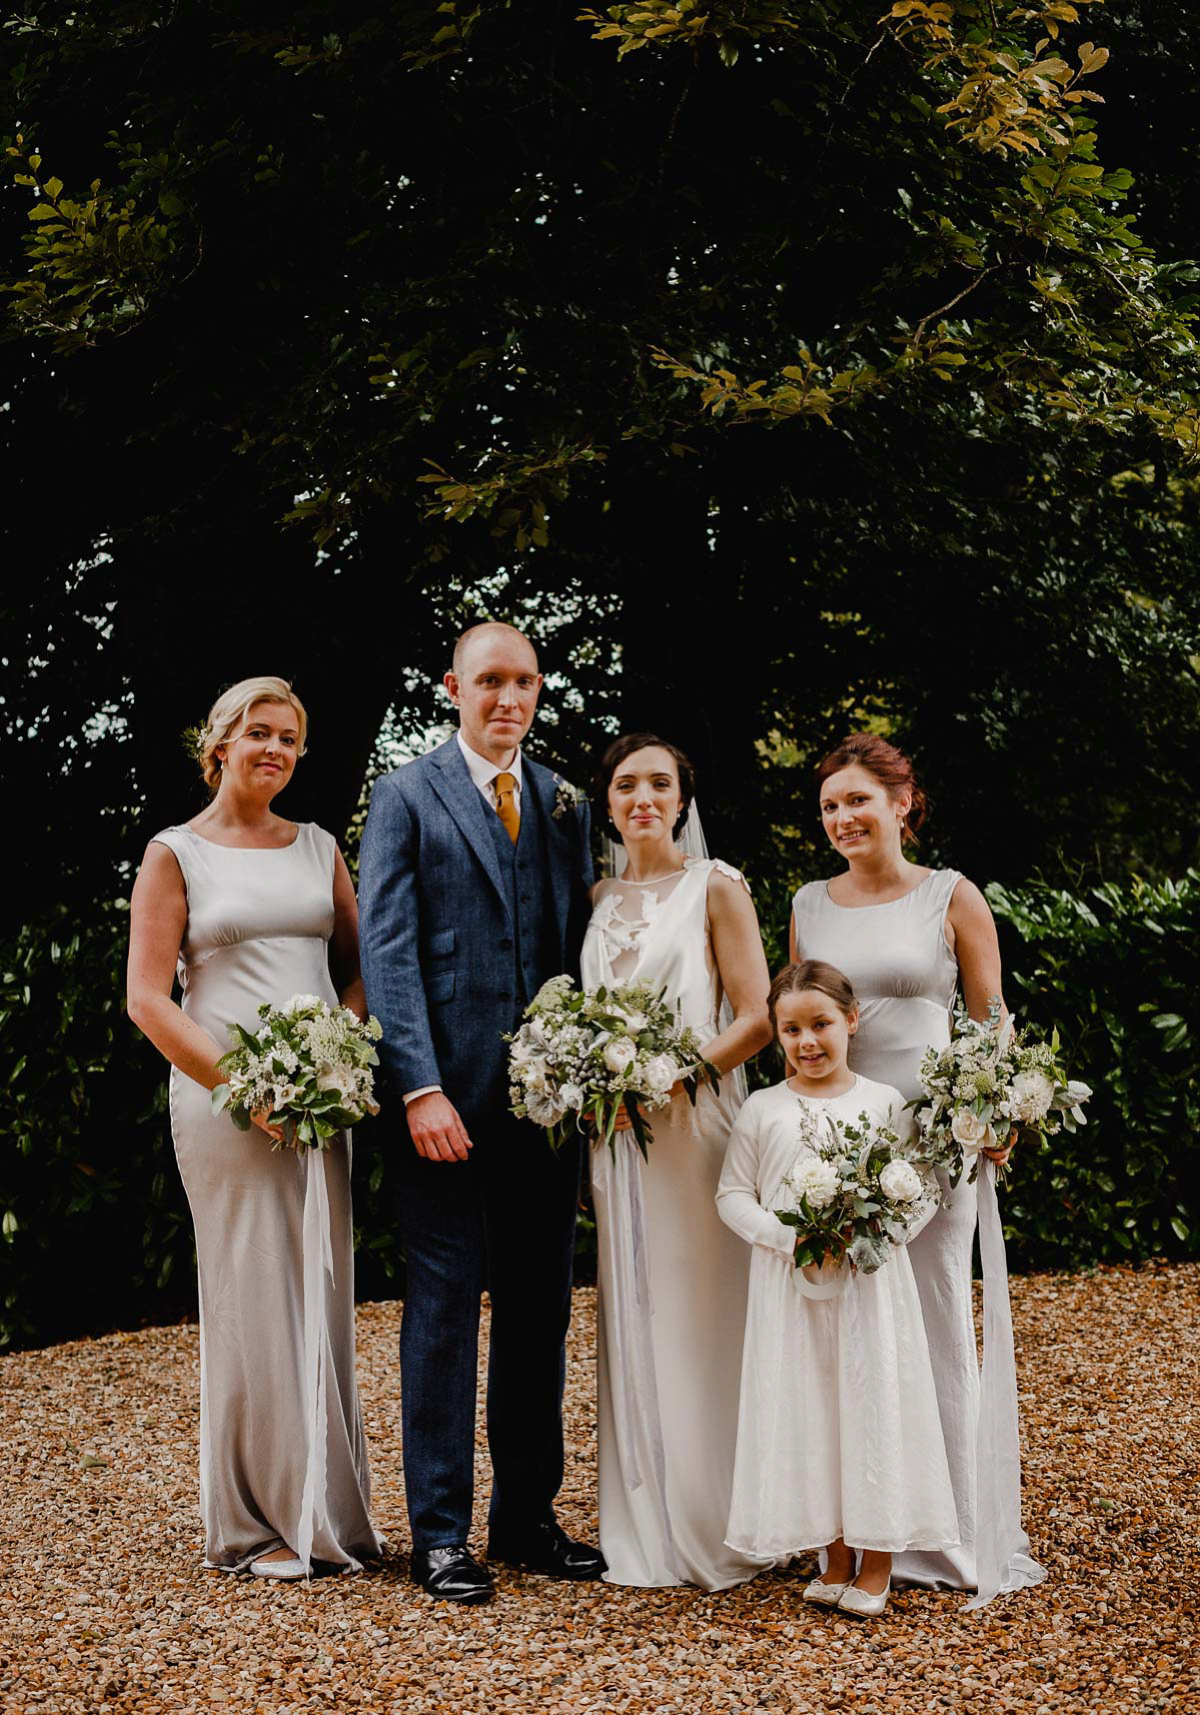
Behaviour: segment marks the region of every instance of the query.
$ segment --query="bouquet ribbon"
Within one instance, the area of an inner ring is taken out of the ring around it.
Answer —
[[[334,1277],[325,1153],[312,1147],[304,1152],[306,1179],[302,1221],[303,1340],[305,1417],[308,1437],[307,1455],[300,1516],[295,1535],[295,1554],[306,1566],[310,1565],[314,1536],[319,1526],[332,1536],[326,1509],[328,1339],[324,1274],[334,1283]]]
[[[1015,1352],[1004,1240],[997,1199],[994,1162],[983,1160],[978,1178],[978,1229],[983,1278],[984,1314],[984,1343],[976,1463],[976,1542],[977,1593],[966,1602],[967,1609],[980,1609],[1000,1593],[1039,1583],[1047,1572],[1030,1557],[1030,1542],[1021,1525],[1020,1462]]]

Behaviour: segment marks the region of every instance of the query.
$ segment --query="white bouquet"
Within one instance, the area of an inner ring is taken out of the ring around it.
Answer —
[[[886,1262],[895,1246],[906,1244],[910,1227],[923,1218],[940,1194],[914,1163],[910,1152],[894,1130],[861,1114],[857,1123],[840,1121],[827,1114],[818,1119],[806,1109],[802,1112],[800,1132],[806,1148],[782,1184],[794,1199],[794,1206],[774,1211],[779,1220],[796,1231],[794,1266],[821,1265],[828,1254],[835,1264],[846,1258],[862,1273],[873,1273]]]
[[[1056,1028],[1049,1042],[1040,1042],[1017,1030],[1011,1016],[1002,1022],[999,997],[991,997],[987,1021],[974,1021],[961,1006],[956,1010],[953,1036],[945,1050],[927,1049],[918,1074],[924,1096],[911,1103],[922,1139],[922,1160],[947,1169],[952,1185],[957,1183],[969,1158],[968,1183],[976,1178],[982,1151],[1025,1141],[1041,1142],[1063,1129],[1072,1132],[1087,1121],[1081,1107],[1091,1096],[1090,1086],[1070,1079],[1060,1061],[1060,1043]]]
[[[232,1024],[229,1033],[236,1046],[219,1061],[228,1079],[212,1091],[213,1113],[226,1111],[238,1129],[249,1130],[255,1113],[264,1113],[272,1123],[282,1126],[285,1143],[301,1152],[306,1148],[325,1149],[336,1133],[359,1122],[365,1114],[378,1114],[372,1068],[379,1063],[374,1044],[383,1032],[374,1016],[364,1023],[346,1007],[331,1007],[314,995],[295,995],[281,1008],[266,1002],[257,1009],[262,1023],[257,1033]]]
[[[637,1142],[645,1157],[649,1138],[639,1104],[652,1111],[668,1104],[675,1084],[682,1082],[693,1104],[700,1084],[719,1087],[719,1072],[703,1058],[700,1041],[692,1029],[682,1026],[675,1010],[647,983],[579,990],[568,975],[549,980],[534,997],[516,1034],[504,1038],[511,1043],[509,1067],[511,1112],[548,1129],[553,1147],[590,1121],[599,1139],[612,1144],[616,1118],[623,1105],[629,1115]]]

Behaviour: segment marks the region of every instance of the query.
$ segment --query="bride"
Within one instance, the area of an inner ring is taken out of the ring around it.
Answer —
[[[714,1199],[728,1136],[742,1097],[734,1071],[769,1041],[768,972],[753,904],[741,873],[718,860],[688,855],[681,843],[694,793],[693,767],[681,750],[649,733],[620,737],[606,752],[596,778],[597,796],[606,804],[612,835],[624,845],[624,866],[614,879],[598,882],[581,962],[585,987],[647,980],[666,995],[705,1044],[705,1057],[723,1074],[719,1098],[702,1089],[694,1111],[679,1084],[670,1105],[646,1117],[653,1138],[644,1161],[626,1117],[610,1148],[592,1149],[592,1187],[599,1247],[598,1411],[600,1539],[611,1583],[645,1587],[689,1583],[714,1591],[746,1580],[763,1567],[724,1545],[731,1489],[748,1269],[748,1250],[719,1220]],[[693,813],[689,847],[703,852]]]

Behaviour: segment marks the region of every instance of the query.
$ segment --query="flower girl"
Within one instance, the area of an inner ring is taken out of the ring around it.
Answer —
[[[848,1071],[847,1046],[858,1025],[858,1009],[848,979],[826,962],[791,964],[776,977],[769,996],[772,1022],[791,1073],[786,1081],[748,1097],[732,1133],[718,1190],[718,1210],[726,1223],[753,1246],[728,1544],[759,1559],[781,1561],[805,1551],[827,1549],[827,1569],[802,1592],[805,1600],[864,1617],[883,1613],[890,1589],[891,1556],[906,1549],[942,1549],[958,1543],[956,1514],[918,1296],[903,1242],[887,1243],[883,1266],[855,1267],[852,1258],[793,1267],[793,1253],[804,1238],[774,1212],[797,1209],[797,1184],[820,1187],[821,1174],[812,1170],[821,1138],[832,1136],[829,1125],[907,1128],[900,1093]],[[907,1227],[890,1227],[893,1239],[910,1240],[935,1210],[936,1196],[924,1195]]]

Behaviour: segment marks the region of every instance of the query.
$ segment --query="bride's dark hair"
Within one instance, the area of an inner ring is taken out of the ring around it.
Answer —
[[[849,766],[860,766],[873,776],[885,789],[894,801],[904,791],[911,792],[911,806],[901,826],[902,843],[915,847],[919,844],[917,833],[928,813],[928,800],[924,791],[917,783],[912,762],[905,753],[876,734],[858,732],[849,734],[822,759],[815,772],[818,788],[833,774]]]
[[[673,758],[679,779],[682,807],[671,835],[676,839],[687,823],[689,809],[695,794],[695,770],[690,758],[677,746],[652,733],[640,732],[623,735],[614,741],[605,752],[593,777],[593,796],[597,817],[603,823],[608,821],[607,794],[612,781],[621,764],[637,751],[653,747],[664,750]]]

